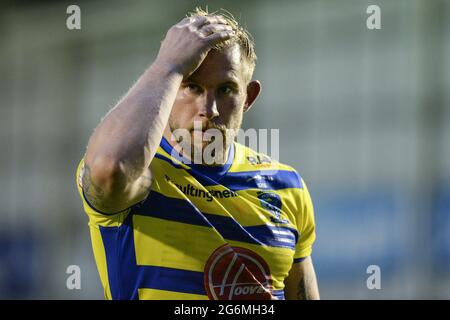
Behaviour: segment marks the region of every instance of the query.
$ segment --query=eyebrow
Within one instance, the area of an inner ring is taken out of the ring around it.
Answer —
[[[231,85],[237,87],[239,86],[239,83],[234,79],[232,80],[227,80],[219,84],[222,85]]]
[[[231,77],[220,83],[218,84],[221,85],[231,85],[237,87],[239,86],[239,82],[237,78],[233,77]],[[189,83],[191,82],[197,84],[201,82],[196,80],[198,79],[188,77],[190,78],[188,78],[182,81],[182,83]]]

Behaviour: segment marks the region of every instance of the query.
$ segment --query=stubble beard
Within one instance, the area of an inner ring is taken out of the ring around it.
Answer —
[[[216,133],[217,135],[220,131],[222,138],[222,143],[218,142],[215,143],[216,148],[211,148],[210,153],[206,148],[214,143],[214,136],[208,141],[209,136],[202,139],[202,132],[194,130],[194,126],[188,129],[180,127],[172,117],[169,117],[169,127],[172,134],[172,141],[176,143],[175,149],[182,150],[183,156],[188,159],[191,163],[197,164],[222,165],[226,162],[229,148],[233,142],[241,126],[242,120],[242,116],[233,120],[230,125],[231,126],[219,125],[209,122],[207,126],[202,128],[203,131]],[[188,139],[183,139],[183,137],[174,133],[180,130],[191,137]],[[205,163],[205,158],[208,158],[209,163]]]

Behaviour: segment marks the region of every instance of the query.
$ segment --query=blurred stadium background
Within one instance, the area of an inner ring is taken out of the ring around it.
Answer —
[[[244,121],[244,128],[281,128],[281,160],[297,168],[309,185],[316,209],[317,237],[313,255],[323,299],[450,299],[450,62],[450,1],[401,0],[267,1],[216,1],[209,3],[209,10],[227,8],[254,34],[259,58],[255,75],[263,84],[262,95]],[[207,5],[206,1],[131,1],[5,1],[0,4],[0,149],[0,299],[103,299],[102,291],[91,248],[87,224],[75,186],[74,173],[92,131],[99,121],[153,60],[167,29],[197,5]],[[366,29],[366,7],[374,3],[381,7],[382,30]],[[67,30],[66,9],[71,3],[81,6],[81,30]],[[66,267],[77,264],[81,269],[81,290],[67,290],[66,285]],[[368,265],[379,265],[381,269],[381,290],[367,290]]]

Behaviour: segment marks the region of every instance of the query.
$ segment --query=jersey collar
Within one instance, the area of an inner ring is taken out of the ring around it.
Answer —
[[[188,166],[194,171],[208,176],[211,178],[216,179],[220,178],[227,173],[231,166],[234,160],[235,154],[235,147],[234,140],[231,145],[228,154],[227,161],[222,165],[213,165],[193,164],[186,158],[181,154],[174,150],[173,146],[172,146],[163,135],[160,145],[162,149],[170,155]]]

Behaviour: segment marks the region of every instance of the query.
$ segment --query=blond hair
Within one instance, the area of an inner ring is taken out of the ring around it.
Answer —
[[[231,13],[224,9],[212,12],[208,12],[208,8],[204,9],[197,7],[194,11],[188,13],[187,17],[204,16],[218,16],[223,17],[232,28],[235,32],[235,34],[232,38],[220,43],[212,48],[219,51],[236,44],[240,47],[241,54],[241,58],[244,58],[247,62],[249,66],[249,74],[248,80],[250,80],[254,70],[256,63],[257,57],[255,52],[254,41],[252,35],[244,27],[240,26],[236,19],[235,19]]]

